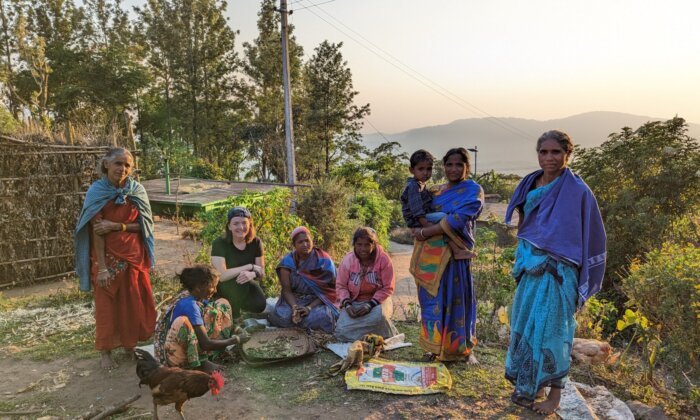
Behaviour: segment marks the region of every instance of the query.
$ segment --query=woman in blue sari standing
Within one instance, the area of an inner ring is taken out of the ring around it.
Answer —
[[[471,259],[456,259],[451,256],[435,288],[418,285],[418,297],[421,310],[421,327],[419,344],[425,352],[424,359],[447,361],[466,360],[470,363],[476,363],[476,359],[471,352],[477,341],[475,335],[476,313],[476,300],[471,271]],[[443,158],[444,169],[447,182],[435,196],[433,200],[434,210],[447,214],[438,224],[421,228],[414,228],[413,233],[417,240],[422,241],[437,235],[445,235],[452,240],[463,242],[468,250],[472,250],[475,244],[474,231],[476,220],[483,208],[483,189],[475,181],[467,179],[470,169],[468,152],[463,148],[454,148],[449,150]],[[443,248],[446,252],[450,248],[445,245]]]
[[[558,408],[561,394],[569,372],[572,344],[576,327],[575,312],[586,300],[600,289],[605,268],[606,252],[606,237],[596,199],[587,185],[566,166],[574,147],[570,137],[564,132],[553,130],[543,134],[537,141],[538,160],[541,169],[526,176],[517,187],[506,213],[506,223],[510,222],[514,210],[519,212],[518,236],[519,242],[512,274],[518,283],[510,315],[511,337],[506,359],[505,376],[515,385],[512,402],[545,415],[552,413]],[[547,398],[535,403],[535,399],[544,397],[545,387],[551,388]]]

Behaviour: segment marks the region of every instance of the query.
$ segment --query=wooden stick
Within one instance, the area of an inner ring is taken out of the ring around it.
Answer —
[[[0,411],[0,416],[23,416],[41,413],[43,411],[39,410],[33,410],[31,411],[16,411],[8,412]]]
[[[114,414],[120,413],[126,410],[130,404],[140,398],[141,394],[136,394],[132,396],[113,405],[106,407],[103,411],[92,417],[82,417],[83,419],[88,420],[100,420],[108,417]]]

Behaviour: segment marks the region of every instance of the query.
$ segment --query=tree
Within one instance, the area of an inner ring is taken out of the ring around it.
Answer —
[[[182,138],[191,146],[194,154],[221,167],[228,166],[231,177],[238,178],[238,167],[243,159],[240,126],[247,114],[243,103],[239,97],[241,87],[236,75],[240,64],[234,49],[235,33],[229,26],[224,15],[227,3],[216,0],[150,0],[142,9],[137,9],[150,71],[155,82],[144,96],[141,106],[144,115],[139,128],[143,133],[151,133],[157,141],[172,143],[174,137]]]
[[[358,106],[353,103],[358,92],[353,89],[351,69],[341,55],[342,42],[337,44],[324,41],[315,50],[314,55],[304,67],[305,99],[304,125],[304,135],[300,145],[299,173],[301,179],[319,178],[329,174],[335,165],[346,159],[359,157],[365,150],[361,140],[362,119],[371,113],[369,104]]]
[[[700,146],[697,140],[687,136],[687,125],[682,118],[677,117],[664,122],[649,122],[635,130],[625,127],[618,133],[614,133],[599,147],[577,150],[572,167],[586,182],[596,195],[604,220],[608,241],[607,287],[611,280],[618,281],[620,275],[628,268],[630,261],[659,246],[671,232],[675,224],[700,206]]]
[[[248,145],[248,155],[257,161],[250,176],[264,180],[275,179],[284,181],[286,176],[285,165],[284,120],[284,101],[282,79],[280,16],[275,10],[275,0],[263,0],[258,15],[258,37],[251,43],[244,43],[244,58],[243,70],[247,78],[247,103],[252,116],[252,122],[245,134]],[[296,113],[301,101],[299,93],[301,88],[300,73],[303,50],[296,42],[293,25],[289,25],[288,30],[289,37],[288,48],[293,107]],[[294,116],[294,130],[298,127],[299,116]]]

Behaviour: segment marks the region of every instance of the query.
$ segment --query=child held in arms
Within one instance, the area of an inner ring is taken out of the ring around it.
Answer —
[[[419,149],[411,155],[409,161],[410,165],[409,170],[412,176],[407,179],[407,183],[401,195],[400,199],[402,207],[402,213],[407,227],[412,228],[426,227],[434,224],[438,224],[445,217],[445,213],[436,211],[432,208],[433,194],[426,185],[427,181],[432,178],[432,174],[434,159],[433,155],[429,152],[423,149]],[[458,246],[451,241],[448,241],[453,254],[453,259],[466,259],[471,258],[476,254]]]

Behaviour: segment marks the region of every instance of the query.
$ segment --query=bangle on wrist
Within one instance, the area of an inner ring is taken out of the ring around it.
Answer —
[[[423,232],[424,228],[421,228],[419,232],[420,237],[423,239],[425,239],[424,233]]]
[[[122,223],[121,224],[121,231],[124,232],[125,232],[127,228],[126,224]]]

